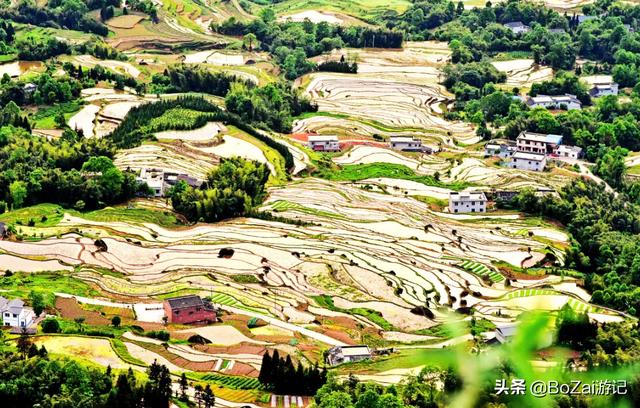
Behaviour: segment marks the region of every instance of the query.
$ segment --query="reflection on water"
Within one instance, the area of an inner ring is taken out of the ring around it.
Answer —
[[[10,63],[0,64],[0,76],[7,74],[11,77],[16,77],[21,75],[33,69],[39,69],[43,65],[41,61],[16,61]]]

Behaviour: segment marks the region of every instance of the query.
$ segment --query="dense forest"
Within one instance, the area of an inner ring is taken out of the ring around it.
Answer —
[[[49,0],[44,6],[38,6],[35,2],[27,1],[20,1],[16,7],[0,9],[0,18],[10,19],[16,22],[45,27],[74,29],[104,36],[108,35],[108,28],[103,24],[95,20],[86,14],[89,10],[87,5],[90,4],[80,0]]]
[[[119,203],[147,189],[137,184],[134,175],[119,171],[111,162],[115,149],[107,140],[78,138],[73,131],[68,130],[67,135],[57,140],[49,140],[43,137],[32,135],[23,129],[8,125],[0,128],[0,199],[1,207],[18,208],[39,203],[58,203],[69,208],[73,207],[79,210],[100,208],[108,204]]]
[[[165,92],[200,92],[225,97],[225,104],[228,111],[237,115],[244,122],[262,128],[287,133],[291,131],[293,118],[303,113],[316,111],[317,107],[308,98],[300,96],[297,90],[293,89],[290,84],[280,81],[260,87],[251,82],[226,73],[217,73],[187,65],[176,65],[168,68],[161,74],[154,74],[152,81],[152,90],[158,93]]]
[[[175,210],[182,214],[189,220],[193,222],[214,222],[229,218],[241,216],[255,209],[266,198],[266,191],[265,186],[270,174],[269,168],[264,164],[236,157],[229,159],[221,159],[220,165],[209,173],[206,181],[198,188],[194,188],[181,181],[169,191],[168,195]]]

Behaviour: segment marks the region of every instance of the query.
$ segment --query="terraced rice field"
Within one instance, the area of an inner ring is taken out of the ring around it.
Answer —
[[[227,376],[218,374],[208,374],[201,376],[202,380],[216,383],[232,389],[244,390],[253,389],[262,389],[261,385],[258,380],[254,378],[242,377]]]
[[[471,261],[465,260],[460,266],[466,270],[468,270],[480,276],[486,276],[493,282],[501,282],[505,279],[501,274],[489,268],[485,265],[481,264]]]
[[[549,80],[553,77],[553,71],[550,67],[535,65],[533,59],[515,59],[517,60],[499,61],[492,62],[498,71],[505,72],[507,75],[506,85],[510,87],[520,87],[529,88],[533,83],[537,83]]]
[[[139,69],[131,63],[129,62],[113,60],[99,60],[90,55],[81,55],[72,57],[72,61],[82,66],[92,68],[98,65],[118,73],[130,76],[137,79],[141,73]]]
[[[234,298],[226,294],[222,293],[217,293],[211,297],[211,302],[214,304],[236,307],[237,308],[258,313],[265,313],[265,309],[253,308],[246,305]]]
[[[38,61],[16,61],[12,62],[0,64],[0,77],[6,74],[12,77],[17,77],[22,75],[33,70],[39,70],[43,66],[42,62]]]
[[[506,262],[518,267],[529,256],[528,249],[542,251],[548,245],[517,232],[527,228],[526,221],[513,216],[503,219],[512,229],[495,230],[494,223],[480,218],[469,224],[431,211],[427,205],[404,195],[383,194],[362,190],[356,186],[304,178],[284,187],[272,188],[263,209],[277,211],[278,215],[313,223],[305,227],[266,221],[238,219],[213,225],[202,225],[176,230],[163,228],[151,223],[113,222],[94,221],[66,215],[57,227],[101,236],[109,249],[98,253],[92,239],[77,235],[64,235],[60,238],[35,242],[0,241],[0,249],[16,257],[33,257],[75,265],[83,264],[74,277],[97,285],[102,291],[129,297],[165,297],[186,291],[212,297],[213,303],[253,316],[270,316],[297,324],[314,321],[323,313],[336,313],[323,307],[301,311],[300,305],[312,303],[311,297],[325,294],[333,296],[336,307],[367,325],[375,327],[388,324],[401,330],[413,331],[432,326],[443,318],[437,312],[435,321],[412,314],[410,308],[428,302],[456,308],[460,307],[461,293],[480,293],[482,298],[469,295],[463,297],[466,305],[486,304],[490,298],[497,302],[516,302],[501,307],[518,311],[520,299],[502,299],[509,291],[501,284],[500,275],[489,273],[493,261]],[[258,275],[265,285],[233,281],[233,275]],[[233,248],[232,258],[219,258],[217,254],[221,248]],[[122,272],[121,276],[103,275],[96,267]],[[539,232],[553,241],[554,233],[539,226]],[[493,281],[490,286],[480,277],[486,273]],[[563,260],[563,253],[553,249],[558,259]],[[469,262],[461,267],[461,259]],[[293,327],[280,327],[296,331]]]
[[[326,116],[333,116],[329,123],[323,124],[324,118],[317,120],[312,116],[302,119],[296,123],[296,130],[325,133],[342,128],[348,134],[358,127],[377,129],[367,132],[388,135],[398,133],[418,135],[452,145],[456,141],[460,143],[473,143],[477,141],[473,128],[466,123],[446,121],[442,116],[447,105],[454,99],[440,83],[441,67],[447,62],[450,53],[445,43],[431,42],[408,42],[403,50],[357,50],[349,49],[334,51],[333,55],[316,57],[316,62],[329,58],[336,59],[340,56],[358,59],[359,74],[314,73],[303,78],[300,82],[306,92],[319,106],[319,111]]]
[[[122,169],[129,169],[139,170],[143,168],[156,168],[171,172],[185,173],[203,181],[206,177],[206,174],[219,162],[218,158],[194,148],[184,145],[178,145],[167,143],[154,143],[152,144],[144,144],[135,148],[122,150],[118,152],[114,161],[115,165]]]

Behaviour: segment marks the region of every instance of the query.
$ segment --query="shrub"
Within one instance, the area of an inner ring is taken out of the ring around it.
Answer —
[[[163,341],[168,341],[170,338],[170,334],[168,331],[164,330],[159,330],[155,331],[149,331],[144,333],[145,336]]]
[[[47,318],[41,322],[41,327],[43,332],[46,333],[59,333],[60,331],[60,325],[57,319],[53,318]]]

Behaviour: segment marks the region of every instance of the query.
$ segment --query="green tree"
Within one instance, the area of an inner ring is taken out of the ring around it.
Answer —
[[[44,319],[41,323],[42,331],[45,333],[59,333],[60,331],[60,325],[57,319],[55,318],[46,318],[48,319]]]
[[[22,181],[15,181],[10,184],[9,190],[12,202],[12,208],[17,209],[22,207],[27,197],[27,190],[26,183]]]
[[[256,35],[252,33],[247,33],[243,38],[243,44],[250,50],[248,51],[253,51],[253,45],[256,43],[257,39]]]
[[[39,292],[32,290],[29,295],[29,299],[32,307],[36,316],[40,316],[43,311],[44,311],[45,305],[44,298],[41,292]]]

